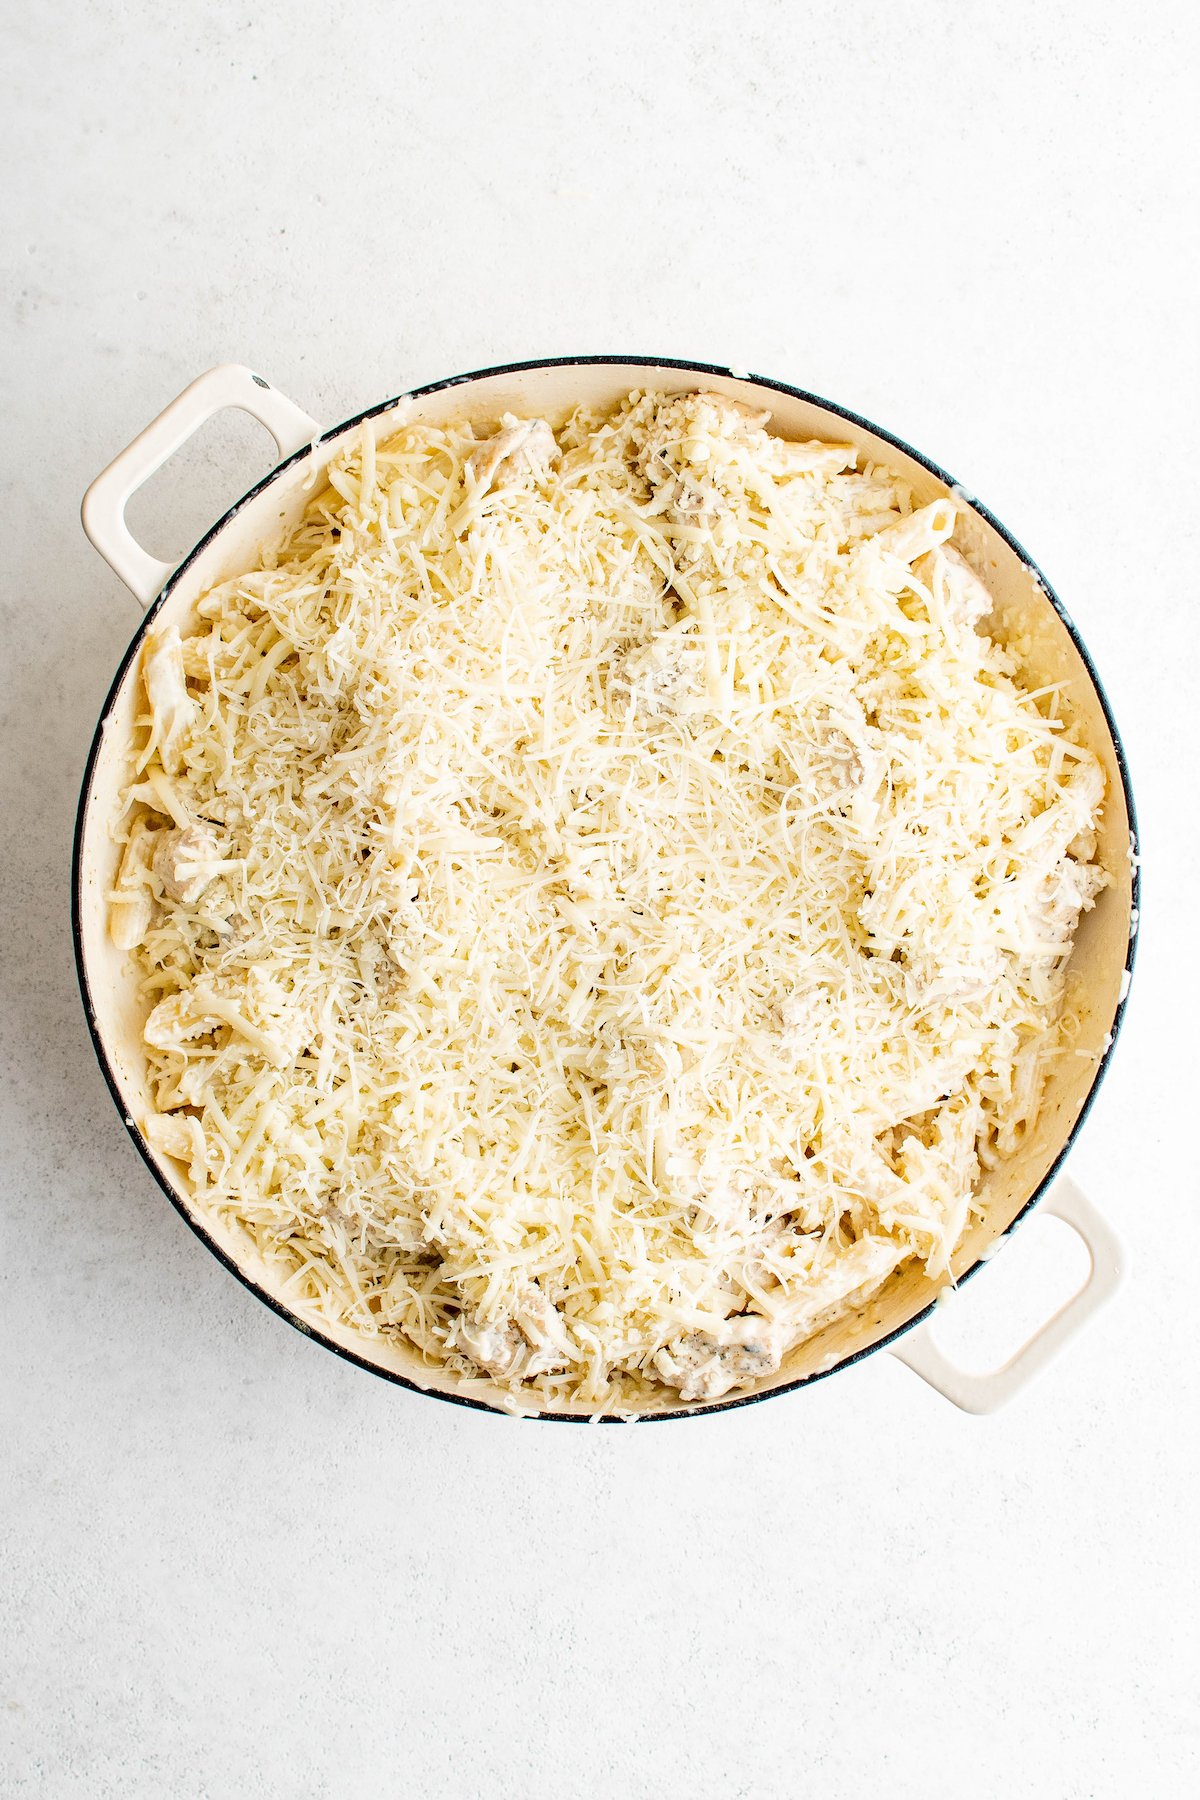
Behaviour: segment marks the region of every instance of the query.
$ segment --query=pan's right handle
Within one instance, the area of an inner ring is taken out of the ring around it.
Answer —
[[[959,1367],[937,1344],[929,1320],[910,1331],[891,1347],[891,1353],[958,1407],[972,1413],[989,1413],[1008,1401],[1054,1359],[1067,1341],[1108,1301],[1123,1279],[1126,1263],[1123,1243],[1104,1217],[1070,1178],[1061,1178],[1042,1206],[1042,1212],[1054,1215],[1072,1227],[1088,1251],[1090,1268],[1084,1283],[1001,1367],[979,1374]]]
[[[130,497],[209,419],[226,408],[240,409],[255,418],[273,436],[282,461],[320,436],[320,427],[308,414],[244,365],[229,364],[215,367],[195,380],[150,423],[91,484],[82,503],[82,523],[89,540],[143,606],[148,606],[177,565],[153,557],[135,541],[124,517]]]

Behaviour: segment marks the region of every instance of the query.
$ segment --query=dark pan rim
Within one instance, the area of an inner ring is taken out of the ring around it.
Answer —
[[[1106,693],[1088,649],[1060,598],[1031,556],[993,513],[938,464],[862,415],[788,383],[715,364],[649,356],[596,355],[534,359],[483,368],[413,388],[366,409],[320,435],[272,469],[226,511],[175,568],[137,627],[108,691],[85,763],[72,849],[71,924],[77,979],[95,1055],[125,1128],[160,1190],[208,1250],[241,1284],[281,1319],[347,1362],[416,1394],[498,1416],[577,1424],[631,1422],[620,1415],[599,1419],[587,1412],[546,1411],[515,1415],[499,1404],[421,1384],[407,1376],[382,1367],[342,1345],[294,1313],[256,1281],[218,1244],[160,1171],[139,1128],[128,1114],[102,1037],[86,967],[82,931],[82,860],[89,794],[107,720],[146,629],[193,563],[234,517],[313,448],[408,401],[487,378],[546,368],[601,367],[659,368],[744,381],[815,406],[864,429],[913,460],[954,491],[1005,541],[1032,575],[1066,629],[1086,669],[1110,733],[1127,811],[1133,848],[1131,929],[1123,980],[1106,1045],[1071,1130],[1042,1180],[1003,1233],[1008,1237],[1041,1201],[1059,1172],[1089,1114],[1110,1063],[1123,1023],[1136,956],[1141,882],[1136,812],[1126,753]],[[835,1374],[892,1345],[930,1317],[937,1302],[931,1302],[900,1327],[829,1366],[764,1391],[733,1396],[703,1406],[637,1413],[632,1422],[653,1423],[727,1412],[791,1393]],[[980,1270],[986,1259],[981,1257],[957,1279],[958,1288]]]

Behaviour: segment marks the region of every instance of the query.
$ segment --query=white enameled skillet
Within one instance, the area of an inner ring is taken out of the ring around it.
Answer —
[[[851,440],[868,457],[899,470],[919,504],[951,492],[965,509],[958,539],[995,594],[997,630],[1029,639],[1028,666],[1038,683],[1061,682],[1068,711],[1103,764],[1109,781],[1099,853],[1113,880],[1080,924],[1072,957],[1073,1003],[1081,1024],[1074,1054],[1057,1059],[1037,1125],[1016,1154],[985,1176],[983,1219],[969,1230],[954,1260],[960,1282],[981,1267],[1036,1204],[1066,1220],[1086,1243],[1092,1265],[1085,1285],[999,1369],[979,1376],[953,1365],[931,1335],[932,1289],[919,1269],[903,1268],[860,1314],[824,1329],[756,1387],[713,1404],[688,1408],[665,1400],[647,1419],[723,1411],[803,1386],[885,1346],[963,1409],[990,1411],[1037,1372],[1110,1295],[1120,1279],[1123,1253],[1111,1227],[1060,1169],[1106,1069],[1125,1003],[1136,938],[1137,886],[1133,804],[1121,745],[1098,677],[1070,618],[1028,555],[987,510],[907,444],[852,413],[781,382],[708,365],[665,359],[596,356],[523,363],[461,375],[385,401],[328,432],[260,377],[235,364],[213,369],[189,386],[94,482],[83,503],[88,538],[147,610],[109,691],[88,759],[78,813],[73,878],[73,922],[80,986],[96,1052],[121,1116],[160,1187],[207,1247],[275,1312],[346,1359],[402,1385],[462,1404],[486,1405],[400,1342],[376,1342],[304,1311],[236,1229],[216,1220],[190,1186],[185,1167],[152,1151],[135,1122],[150,1110],[141,1036],[142,1015],[126,960],[108,938],[106,894],[114,886],[118,849],[112,837],[137,705],[137,665],[142,633],[152,619],[186,627],[196,601],[213,583],[250,568],[260,545],[297,520],[325,464],[365,424],[383,441],[405,420],[493,422],[502,412],[559,415],[574,405],[608,407],[636,388],[665,391],[714,390],[771,411],[773,429],[788,437]],[[266,427],[276,441],[281,463],[223,516],[177,566],[157,561],[136,544],[123,517],[130,495],[210,418],[224,408],[243,409]],[[582,1419],[587,1413],[539,1413],[547,1419]]]

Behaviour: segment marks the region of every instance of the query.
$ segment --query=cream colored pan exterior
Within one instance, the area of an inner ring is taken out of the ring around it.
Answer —
[[[946,1361],[921,1321],[934,1291],[918,1269],[901,1270],[859,1316],[830,1326],[756,1389],[707,1407],[663,1406],[647,1418],[726,1409],[825,1375],[883,1344],[968,1411],[989,1411],[1025,1383],[1108,1296],[1121,1278],[1121,1248],[1108,1225],[1069,1181],[1049,1186],[1102,1074],[1126,997],[1136,926],[1132,804],[1122,754],[1099,684],[1065,614],[1020,548],[969,495],[952,490],[968,509],[959,540],[996,595],[1000,635],[1017,629],[1031,638],[1030,668],[1037,683],[1063,682],[1069,708],[1109,778],[1099,854],[1113,881],[1080,926],[1072,959],[1081,1054],[1059,1059],[1037,1127],[1018,1153],[985,1178],[985,1217],[968,1234],[954,1261],[959,1278],[979,1267],[1036,1199],[1074,1225],[1090,1251],[1092,1267],[1086,1284],[1000,1371],[971,1376]],[[84,526],[95,546],[150,612],[186,630],[196,601],[212,584],[247,569],[262,543],[295,523],[326,462],[364,422],[358,418],[322,437],[314,421],[248,369],[226,365],[195,381],[94,483],[83,503]],[[117,818],[137,697],[138,631],[115,681],[96,734],[80,800],[74,883],[75,933],[81,987],[98,1056],[128,1129],[166,1193],[199,1235],[253,1291],[295,1325],[366,1368],[425,1391],[473,1405],[450,1378],[394,1344],[377,1344],[307,1313],[241,1236],[208,1212],[179,1163],[154,1156],[136,1126],[150,1108],[141,1038],[142,1015],[126,961],[108,935],[106,895],[115,882],[117,851],[109,828]],[[606,357],[512,366],[457,378],[373,408],[364,418],[381,441],[404,419],[492,421],[502,412],[559,414],[577,404],[608,406],[636,387],[674,392],[706,387],[771,410],[774,429],[791,438],[822,437],[854,442],[865,455],[900,470],[921,503],[952,491],[948,476],[869,423],[786,386],[702,365]],[[176,569],[146,555],[123,523],[127,498],[208,418],[226,406],[248,411],[273,433],[283,462],[222,520]]]

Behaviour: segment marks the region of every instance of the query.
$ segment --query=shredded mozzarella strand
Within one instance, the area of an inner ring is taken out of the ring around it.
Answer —
[[[146,707],[130,781],[112,933],[134,955],[149,1012],[144,1036],[157,1111],[145,1124],[152,1145],[183,1163],[207,1206],[241,1223],[310,1313],[409,1341],[434,1368],[532,1405],[635,1411],[677,1394],[696,1403],[770,1375],[805,1337],[867,1299],[909,1258],[942,1277],[973,1208],[980,1166],[1014,1150],[1036,1116],[1075,923],[1105,879],[1092,860],[1104,778],[1055,714],[1055,694],[1023,691],[1012,655],[977,628],[991,599],[950,539],[955,503],[914,507],[904,483],[839,444],[784,442],[757,415],[716,396],[636,394],[609,415],[579,412],[559,426],[505,416],[492,436],[418,424],[340,455],[287,543],[202,598],[195,635],[152,631],[143,656]]]

